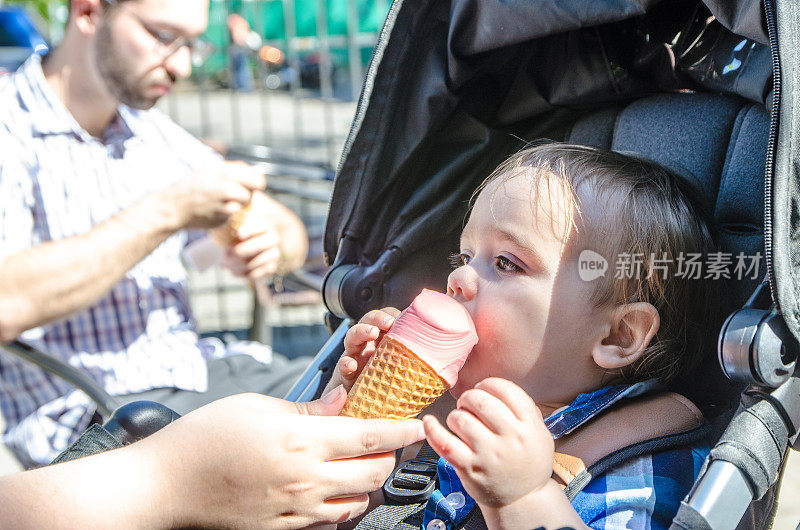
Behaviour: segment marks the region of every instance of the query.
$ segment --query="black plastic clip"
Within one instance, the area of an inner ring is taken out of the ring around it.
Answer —
[[[412,504],[427,500],[435,489],[437,480],[437,463],[420,459],[411,459],[402,463],[387,480],[382,488],[386,499],[398,504]]]

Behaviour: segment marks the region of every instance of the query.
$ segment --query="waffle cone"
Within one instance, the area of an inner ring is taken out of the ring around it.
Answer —
[[[384,418],[401,419],[415,416],[446,391],[448,387],[445,381],[430,367],[400,343],[385,336],[378,346],[377,350],[355,382],[339,415],[360,418]]]
[[[224,224],[212,232],[212,236],[222,247],[226,248],[231,247],[239,241],[238,232],[248,216],[252,212],[253,204],[252,199],[238,211]]]

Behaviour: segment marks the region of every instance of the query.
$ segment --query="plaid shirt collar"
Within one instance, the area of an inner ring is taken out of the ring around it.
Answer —
[[[34,135],[45,136],[49,135],[72,134],[85,143],[97,140],[79,124],[64,104],[57,96],[45,78],[42,67],[42,58],[37,54],[32,54],[19,69],[21,75],[20,80],[25,86],[20,88],[19,97],[23,106],[29,110],[34,119],[31,125]],[[136,136],[136,111],[120,104],[116,115],[105,132],[102,142],[108,145],[120,143]]]
[[[618,385],[608,386],[588,393],[580,394],[570,405],[558,410],[546,418],[545,424],[555,440],[570,433],[622,399],[638,397],[659,390],[664,390],[655,378],[649,380],[628,385]]]

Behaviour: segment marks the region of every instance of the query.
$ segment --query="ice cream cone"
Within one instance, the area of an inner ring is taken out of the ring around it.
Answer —
[[[408,308],[404,310],[378,345],[375,352],[355,382],[340,415],[361,418],[384,418],[401,419],[415,416],[456,383],[458,372],[478,339],[472,321],[464,306],[444,294],[425,289]]]
[[[378,346],[377,350],[357,379],[349,394],[348,399],[340,415],[361,418],[384,418],[401,419],[415,416],[446,391],[448,387],[445,381],[430,367],[400,343],[385,336]]]
[[[238,232],[245,222],[248,216],[253,210],[254,201],[252,199],[231,217],[225,224],[212,231],[212,238],[223,248],[229,248],[236,244],[239,240]]]

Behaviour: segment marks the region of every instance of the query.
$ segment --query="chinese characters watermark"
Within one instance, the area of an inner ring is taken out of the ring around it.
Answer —
[[[760,252],[750,255],[740,252],[736,254],[725,252],[716,252],[705,255],[698,253],[683,253],[671,258],[665,253],[650,253],[648,257],[641,253],[622,253],[617,256],[613,268],[614,279],[650,278],[654,276],[666,279],[670,276],[686,279],[709,279],[713,280],[728,279],[759,279],[763,257]],[[581,280],[589,282],[604,276],[609,270],[609,263],[602,255],[591,250],[585,250],[580,253],[578,260],[578,270]]]

